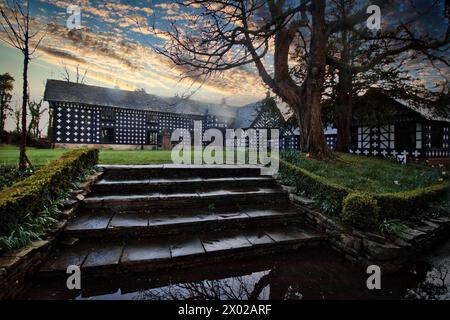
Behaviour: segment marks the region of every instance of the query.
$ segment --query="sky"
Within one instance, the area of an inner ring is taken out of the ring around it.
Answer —
[[[86,71],[86,84],[114,87],[128,90],[145,89],[147,93],[165,96],[184,95],[195,89],[190,80],[180,78],[182,71],[152,49],[156,46],[163,44],[165,40],[161,34],[156,34],[146,26],[151,25],[158,30],[165,30],[173,23],[189,28],[188,18],[194,14],[173,1],[155,0],[147,1],[133,0],[30,0],[31,12],[37,27],[48,25],[48,30],[31,63],[29,72],[31,99],[42,100],[46,79],[63,79],[64,68],[68,69],[72,80],[75,78],[75,70],[78,65],[82,74]],[[267,90],[262,83],[253,66],[246,66],[217,75],[214,79],[209,79],[192,98],[201,101],[219,103],[225,102],[232,106],[241,106],[261,99]],[[9,72],[15,79],[13,106],[18,103],[22,85],[22,56],[20,52],[0,41],[0,73]],[[68,6],[77,4],[81,10],[81,29],[69,30],[66,25],[70,15],[67,11]],[[417,75],[418,81],[435,81],[423,69]],[[7,121],[7,131],[14,127],[14,121],[10,117]],[[437,20],[430,19],[424,23],[432,26]],[[41,126],[46,126],[48,118],[45,114]],[[0,32],[0,40],[4,35]]]
[[[195,90],[194,99],[207,102],[221,103],[225,101],[228,105],[240,106],[260,100],[264,95],[266,90],[255,73],[241,69],[219,75],[214,79],[204,84],[196,91],[197,85],[193,85],[191,80],[181,78],[182,71],[177,69],[165,58],[154,52],[153,47],[162,43],[161,35],[155,35],[149,25],[155,24],[155,28],[166,29],[172,21],[182,22],[183,16],[180,6],[171,1],[93,0],[68,1],[64,0],[30,0],[31,12],[39,24],[50,24],[49,30],[31,62],[29,71],[31,98],[39,101],[43,96],[46,79],[63,79],[64,67],[68,69],[72,79],[75,79],[75,72],[77,65],[83,74],[87,70],[85,84],[132,90],[144,88],[149,93],[164,96],[185,95]],[[15,83],[13,105],[19,103],[22,84],[22,56],[20,52],[0,41],[0,73],[8,72],[16,79]],[[65,24],[70,16],[66,9],[72,4],[78,4],[81,10],[81,29],[70,31]],[[7,130],[14,128],[13,118],[7,119]],[[47,115],[41,125],[46,127]]]

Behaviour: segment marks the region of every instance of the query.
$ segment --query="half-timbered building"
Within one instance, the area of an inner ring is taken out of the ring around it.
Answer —
[[[401,155],[411,159],[433,159],[450,158],[450,118],[447,111],[421,105],[412,101],[392,98],[378,89],[369,89],[366,94],[356,99],[354,106],[352,134],[352,144],[350,152],[359,155],[393,157]]]
[[[164,98],[139,91],[132,91],[120,90],[56,80],[48,80],[43,99],[48,102],[52,117],[53,135],[52,140],[56,146],[70,147],[87,144],[94,144],[100,147],[123,148],[135,148],[168,149],[172,148],[171,135],[174,129],[181,129],[192,134],[196,130],[204,130],[214,128],[224,131],[229,128],[238,129],[269,129],[282,127],[284,120],[280,111],[264,108],[260,102],[240,107],[232,107],[224,105],[204,103],[187,99],[171,98]],[[194,127],[194,121],[202,121],[202,128]]]

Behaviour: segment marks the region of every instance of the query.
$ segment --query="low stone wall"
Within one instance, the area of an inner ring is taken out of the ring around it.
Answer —
[[[56,244],[56,240],[65,227],[69,219],[74,215],[80,201],[82,201],[87,193],[90,192],[91,185],[100,177],[102,173],[94,173],[81,185],[80,189],[71,192],[71,197],[65,201],[60,211],[58,223],[45,240],[35,241],[22,248],[6,252],[0,255],[0,300],[7,299],[14,299],[19,297],[27,290],[33,276],[47,258]]]
[[[311,200],[299,196],[295,194],[295,188],[283,186],[282,187],[289,192],[291,201],[305,211],[305,217],[308,223],[327,234],[332,247],[343,254],[352,263],[366,267],[370,265],[377,265],[381,267],[383,272],[389,273],[397,271],[440,242],[449,238],[450,234],[450,217],[444,217],[423,219],[420,221],[408,222],[408,227],[401,232],[396,238],[388,238],[380,234],[359,231],[344,225],[336,219],[332,219],[319,211]]]

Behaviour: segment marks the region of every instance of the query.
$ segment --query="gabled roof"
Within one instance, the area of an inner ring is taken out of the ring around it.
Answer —
[[[76,83],[48,79],[46,85],[44,96],[44,101],[67,102],[130,109],[144,110],[184,114],[199,115],[207,114],[225,118],[235,118],[238,108],[215,104],[205,103],[193,100],[174,97],[170,98],[158,96],[137,91],[130,91]]]
[[[444,114],[443,113],[438,111],[434,108],[430,106],[426,106],[420,105],[416,102],[411,100],[405,99],[394,98],[394,100],[403,105],[424,118],[427,120],[433,121],[437,121],[450,122],[450,113]]]
[[[450,118],[448,114],[429,104],[425,105],[421,102],[410,99],[394,97],[391,93],[375,88],[370,88],[365,94],[356,98],[354,105],[354,117],[360,121],[366,119],[375,119],[380,122],[383,122],[383,119],[395,118],[407,114],[411,114],[429,121],[435,121],[450,122]]]

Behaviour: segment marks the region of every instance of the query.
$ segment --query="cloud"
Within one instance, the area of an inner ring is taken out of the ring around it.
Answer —
[[[47,26],[48,30],[47,36],[38,51],[38,59],[53,65],[57,74],[61,73],[61,62],[73,72],[78,64],[82,70],[88,69],[87,81],[100,82],[107,86],[116,87],[132,90],[139,88],[146,88],[149,93],[168,95],[183,94],[196,87],[192,79],[180,80],[180,76],[185,70],[174,65],[166,58],[156,53],[153,49],[153,40],[164,41],[168,39],[161,30],[149,28],[145,26],[139,27],[136,22],[144,24],[148,19],[147,14],[153,13],[154,9],[178,10],[177,6],[169,4],[156,6],[151,8],[113,2],[100,4],[94,4],[88,0],[79,2],[82,9],[82,30],[68,30],[65,26],[65,10],[58,11],[52,10],[40,10],[40,15],[47,11],[48,19],[40,20],[41,25],[51,21]],[[253,72],[252,68],[240,68],[221,74],[205,83],[194,97],[206,101],[219,102],[224,97],[232,97],[227,100],[238,105],[256,100],[264,95],[265,90],[257,74]],[[64,9],[73,1],[61,1],[40,0],[57,8]],[[180,17],[188,19],[190,15],[179,13]],[[51,19],[56,15],[62,19],[55,21]],[[153,35],[153,37],[139,37],[139,35]],[[90,15],[89,19],[84,15]]]
[[[65,60],[70,60],[79,63],[85,63],[86,61],[82,58],[65,51],[59,50],[53,47],[41,46],[39,50],[48,54],[55,57],[64,59]]]

